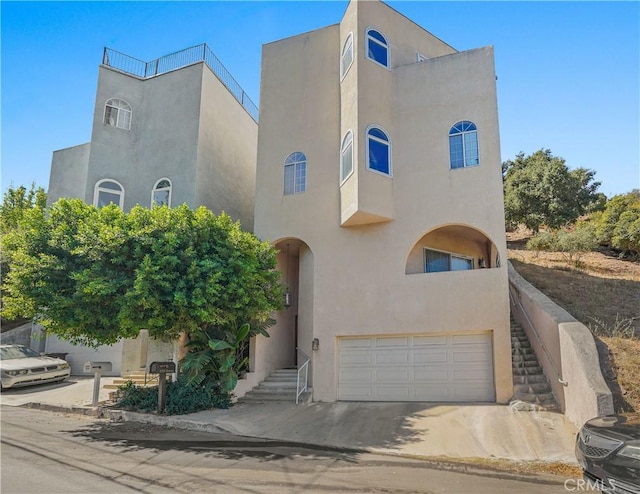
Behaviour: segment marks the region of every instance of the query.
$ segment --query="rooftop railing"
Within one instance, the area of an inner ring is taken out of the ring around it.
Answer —
[[[230,73],[206,44],[200,44],[159,58],[149,62],[143,61],[109,48],[104,47],[103,60],[102,64],[143,79],[147,79],[162,74],[167,73],[200,62],[204,62],[257,123],[259,118],[259,112],[257,107]]]

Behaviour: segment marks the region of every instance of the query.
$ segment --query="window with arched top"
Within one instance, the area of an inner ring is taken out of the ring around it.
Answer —
[[[104,124],[127,130],[129,130],[131,125],[131,117],[132,113],[131,106],[126,101],[116,98],[108,99],[105,105],[104,120]]]
[[[288,156],[284,163],[284,195],[296,194],[305,192],[306,188],[306,174],[307,160],[305,155],[300,152],[294,152]]]
[[[340,165],[340,183],[343,183],[353,172],[353,135],[350,129],[345,135],[342,142],[340,153],[341,158]]]
[[[392,172],[391,155],[391,141],[385,132],[380,127],[372,126],[367,129],[367,146],[366,150],[367,154],[367,168],[385,175],[391,176]]]
[[[478,146],[477,127],[473,122],[467,121],[460,121],[453,126],[449,132],[450,167],[453,169],[479,165],[479,153]]]
[[[124,189],[122,185],[114,180],[108,179],[104,179],[97,182],[94,189],[94,206],[103,207],[112,203],[115,204],[122,209],[124,204]]]
[[[340,72],[341,76],[341,80],[345,76],[352,64],[354,59],[353,52],[353,34],[350,32],[343,46],[341,57],[341,70]]]
[[[157,181],[152,191],[151,206],[171,206],[171,199],[172,185],[170,179],[164,178]]]
[[[367,58],[389,69],[389,62],[388,43],[384,35],[372,28],[368,28],[366,32],[365,40],[366,44],[366,54]]]

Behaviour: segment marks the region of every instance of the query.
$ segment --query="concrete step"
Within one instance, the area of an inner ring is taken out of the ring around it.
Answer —
[[[524,346],[518,345],[514,346],[512,343],[512,355],[535,355],[535,353],[533,349],[529,346]]]
[[[252,403],[275,402],[295,402],[298,382],[297,369],[280,369],[275,371],[257,386],[250,391],[243,397],[238,400],[240,402]]]
[[[515,375],[513,377],[513,385],[522,384],[545,383],[547,383],[547,377],[540,373],[535,374]]]
[[[535,366],[536,365],[528,366],[525,365],[517,367],[513,367],[513,374],[516,376],[524,376],[539,375],[543,374],[542,368],[539,365]]]
[[[274,382],[296,382],[297,380],[297,375],[288,376],[286,375],[282,375],[274,376],[272,375],[265,379],[265,381]]]
[[[537,395],[542,394],[551,393],[551,388],[548,382],[541,382],[539,383],[532,383],[518,384],[514,385],[514,392],[516,395],[521,394],[525,394],[532,393]]]
[[[537,366],[538,363],[536,355],[532,353],[528,354],[512,354],[512,362],[513,364],[522,363],[534,362]]]

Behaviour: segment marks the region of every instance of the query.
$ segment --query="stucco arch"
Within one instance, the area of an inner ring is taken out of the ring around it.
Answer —
[[[473,268],[491,268],[500,267],[499,252],[495,243],[486,233],[475,227],[469,225],[452,223],[437,226],[425,232],[413,245],[409,250],[405,260],[405,274],[411,274],[424,273],[424,248],[462,256],[473,260]]]
[[[287,305],[281,310],[272,315],[276,323],[268,329],[271,338],[265,339],[259,339],[253,348],[253,352],[251,356],[252,368],[261,368],[269,372],[276,369],[295,367],[303,357],[298,349],[310,356],[313,337],[313,306],[314,256],[312,250],[306,242],[296,237],[283,237],[271,243],[277,250],[277,268],[282,274],[282,281],[285,288]]]

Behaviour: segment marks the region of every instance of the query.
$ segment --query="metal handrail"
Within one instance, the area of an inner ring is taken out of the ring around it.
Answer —
[[[298,347],[295,349],[304,356],[305,360],[303,364],[298,367],[297,374],[296,399],[296,405],[299,404],[299,397],[307,390],[308,384],[308,376],[311,358],[304,352]],[[301,390],[300,384],[300,380],[301,374],[304,369],[304,385]]]
[[[240,85],[207,45],[203,43],[156,59],[149,62],[145,62],[112,49],[105,47],[103,53],[103,64],[142,79],[147,79],[182,68],[202,61],[207,65],[220,81],[257,123],[259,118],[259,109],[248,96]]]
[[[549,362],[553,368],[557,376],[557,379],[560,384],[564,386],[568,386],[568,381],[563,380],[561,371],[557,368],[549,352],[546,348],[537,332],[533,323],[529,317],[524,307],[520,301],[512,292],[514,289],[513,284],[509,281],[509,296],[510,300],[513,305],[518,307],[525,318],[529,326],[541,347],[546,355]]]

